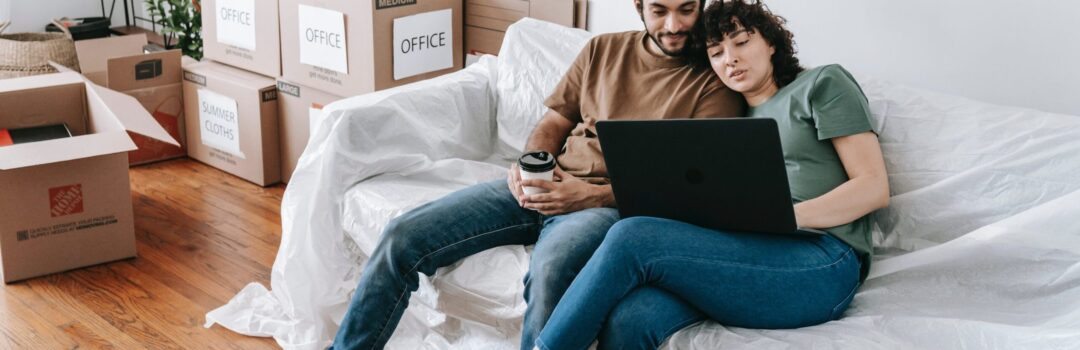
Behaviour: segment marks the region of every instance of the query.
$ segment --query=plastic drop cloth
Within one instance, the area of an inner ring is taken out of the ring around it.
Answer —
[[[708,321],[677,332],[663,346],[668,349],[874,348],[946,348],[1057,349],[1080,348],[1080,118],[994,105],[903,87],[858,75],[869,99],[887,163],[893,195],[890,207],[875,213],[880,229],[874,232],[878,255],[870,275],[843,320],[795,330],[759,330],[730,328]],[[284,349],[316,349],[328,346],[344,314],[360,272],[386,223],[404,211],[469,185],[504,176],[508,157],[518,152],[543,110],[542,102],[590,34],[526,18],[510,27],[499,58],[489,56],[459,73],[376,93],[348,99],[326,106],[282,202],[283,239],[273,268],[270,289],[252,282],[227,304],[207,314],[207,327],[217,323],[242,334],[274,337]],[[491,249],[423,278],[387,349],[516,349],[524,310],[521,279],[526,270],[529,250],[518,245]]]

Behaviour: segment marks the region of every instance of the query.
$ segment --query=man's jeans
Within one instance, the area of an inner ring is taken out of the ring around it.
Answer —
[[[477,185],[458,191],[408,212],[390,222],[363,271],[358,286],[332,347],[336,349],[380,349],[384,347],[407,307],[410,294],[418,288],[418,272],[431,276],[437,269],[479,252],[498,246],[535,244],[528,272],[524,281],[527,306],[523,327],[522,348],[531,349],[535,339],[568,286],[601,242],[608,229],[618,220],[617,210],[609,208],[594,208],[557,216],[546,216],[520,207],[509,190],[505,179]]]
[[[810,326],[839,318],[850,303],[859,284],[861,262],[851,247],[829,235],[810,237],[716,231],[676,221],[656,218],[636,217],[623,220],[613,226],[601,245],[565,294],[535,343],[543,350],[584,350],[599,337],[599,349],[655,349],[671,334],[688,325],[709,318],[725,326],[774,329]]]

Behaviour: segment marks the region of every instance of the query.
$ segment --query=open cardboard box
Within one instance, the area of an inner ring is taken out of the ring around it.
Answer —
[[[136,165],[186,156],[184,112],[182,88],[181,50],[172,50],[145,54],[143,48],[147,43],[146,34],[140,34],[79,41],[75,43],[76,49],[83,75],[96,84],[135,97],[160,125],[166,129],[173,138],[179,141],[179,146],[167,144],[133,133],[129,134],[139,149],[129,153],[129,164]]]
[[[129,131],[173,145],[179,145],[142,107],[134,98],[93,84],[80,74],[58,67],[66,72],[11,79],[0,81],[0,128],[12,129],[61,123],[66,124],[72,133],[72,137],[0,147],[0,261],[4,283],[135,256],[134,222],[128,171],[128,152],[137,149],[136,145],[128,135]]]

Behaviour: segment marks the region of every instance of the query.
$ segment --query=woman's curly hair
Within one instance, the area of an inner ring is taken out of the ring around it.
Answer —
[[[775,51],[771,58],[773,66],[773,78],[778,87],[782,88],[793,81],[804,69],[795,55],[797,51],[794,46],[793,35],[786,27],[786,19],[773,13],[759,0],[715,0],[705,10],[703,14],[705,42],[709,45],[721,42],[731,33],[737,31],[740,25],[754,33],[760,34]]]

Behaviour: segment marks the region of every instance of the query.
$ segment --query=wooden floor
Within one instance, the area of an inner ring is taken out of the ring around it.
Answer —
[[[159,349],[254,349],[277,348],[272,339],[249,337],[233,333],[217,325],[210,330],[202,327],[206,312],[222,305],[249,282],[259,282],[269,286],[269,275],[281,236],[279,209],[284,186],[262,188],[192,160],[182,159],[131,168],[138,258],[33,279],[0,287],[0,349],[72,349],[76,348]]]

